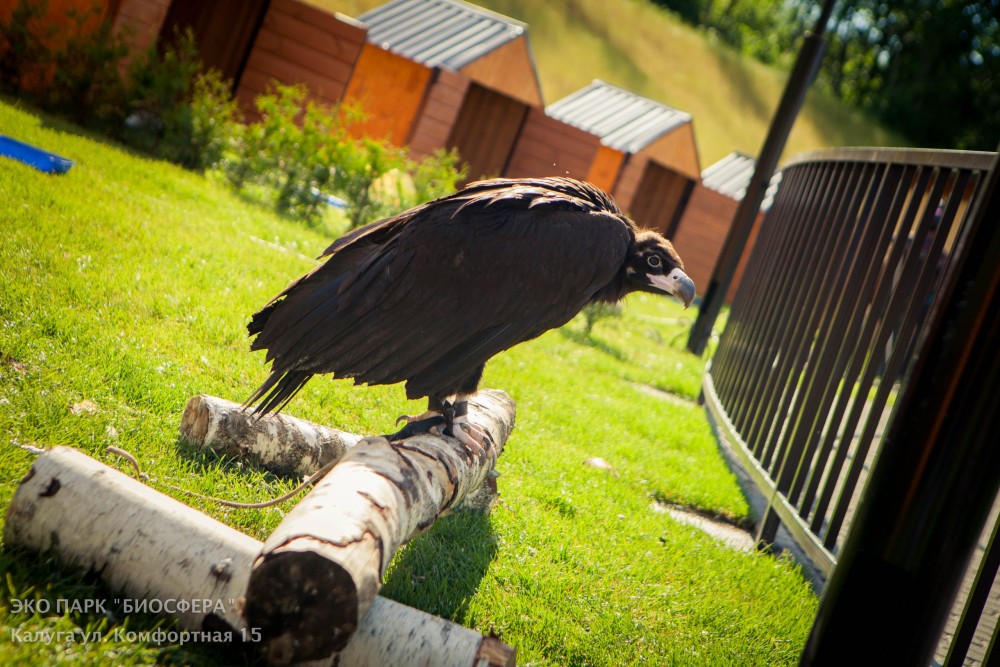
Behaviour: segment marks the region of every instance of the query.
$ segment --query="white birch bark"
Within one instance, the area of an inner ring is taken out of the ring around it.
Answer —
[[[41,455],[18,488],[10,504],[4,529],[4,543],[44,551],[55,547],[64,563],[99,572],[108,585],[133,600],[147,600],[149,610],[162,609],[178,620],[183,629],[217,638],[229,633],[237,641],[254,641],[258,633],[244,622],[240,609],[252,564],[261,551],[261,543],[73,449],[58,446]],[[378,596],[341,652],[316,664],[346,667],[389,665],[439,665],[443,667],[506,667],[514,664],[514,650],[497,639]]]
[[[224,455],[253,464],[279,475],[293,474],[303,476],[311,475],[328,463],[338,461],[364,437],[359,435],[324,426],[310,421],[282,413],[255,418],[238,403],[208,395],[198,395],[189,399],[182,416],[179,432],[190,444]],[[491,511],[498,498],[496,479],[488,475],[482,485],[475,491],[466,495],[459,508],[487,512]]]
[[[399,547],[434,523],[437,518],[487,481],[514,423],[514,404],[504,392],[482,391],[470,401],[468,420],[486,430],[495,444],[475,453],[453,439],[423,435],[392,444],[383,438],[367,440],[354,447],[287,516],[266,541],[260,558],[254,564],[247,590],[244,613],[248,623],[262,632],[270,661],[282,664],[325,657],[345,646],[377,596],[386,567]]]
[[[362,436],[327,427],[281,413],[255,418],[238,403],[207,395],[198,395],[189,399],[182,416],[179,433],[192,444],[210,449],[220,454],[256,463],[277,474],[311,474],[332,460],[339,460],[347,451],[361,440]]]

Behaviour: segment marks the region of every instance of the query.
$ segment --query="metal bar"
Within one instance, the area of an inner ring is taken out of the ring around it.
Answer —
[[[942,197],[936,187],[929,199],[913,242],[907,254],[906,265],[900,283],[905,294],[900,303],[904,317],[876,393],[848,475],[848,483],[841,489],[841,496],[832,516],[826,542],[830,544],[831,536],[835,539],[851,505],[857,482],[865,462],[868,450],[874,438],[878,423],[895,380],[910,360],[911,340],[918,334],[917,325],[921,317],[921,307],[932,292],[930,287],[936,280],[936,267],[927,267],[926,257],[921,257],[921,250],[935,222],[935,210]],[[949,223],[953,220],[961,199],[961,193],[970,175],[965,171],[959,172],[946,207],[945,218]],[[935,233],[929,257],[937,257],[942,249],[947,233]],[[938,185],[944,187],[950,178],[941,178]]]
[[[828,209],[807,251],[807,264],[815,264],[798,276],[800,287],[796,301],[798,306],[791,314],[792,326],[787,328],[782,347],[786,350],[772,379],[784,387],[779,399],[770,405],[766,421],[774,424],[765,445],[762,463],[772,466],[776,480],[786,457],[781,445],[787,432],[787,418],[790,405],[796,400],[801,388],[802,376],[813,341],[818,320],[826,304],[820,304],[817,296],[824,279],[840,248],[839,238],[843,237],[840,225],[846,218],[846,212],[854,207],[854,203],[865,185],[863,173],[854,171],[848,164],[845,169],[832,205]],[[779,489],[785,492],[787,481],[779,482]],[[782,429],[775,428],[780,420]]]
[[[874,326],[868,349],[856,351],[861,357],[861,379],[846,420],[842,427],[841,445],[835,454],[834,461],[838,470],[846,465],[847,454],[852,453],[852,444],[858,424],[862,419],[868,394],[873,385],[883,359],[883,353],[896,324],[900,321],[904,303],[911,295],[910,290],[896,289],[900,282],[913,279],[915,268],[905,269],[905,262],[913,225],[917,225],[917,219],[923,210],[928,190],[913,192],[908,204],[907,213],[897,233],[890,256],[879,279],[882,293],[878,309],[873,305],[871,312]],[[841,473],[845,478],[827,488],[821,496],[813,524],[815,528],[820,516],[824,516],[835,492],[843,497],[843,489],[850,481],[851,472]],[[944,188],[944,180],[938,169],[928,169],[928,179],[923,182],[930,187],[931,197],[939,197]],[[829,531],[825,542],[831,550],[837,538],[836,531]],[[860,467],[854,474],[860,475]],[[855,462],[858,454],[854,450]]]
[[[745,392],[758,398],[755,410],[748,414],[746,424],[738,424],[748,443],[763,464],[767,467],[766,437],[774,428],[775,403],[784,384],[779,375],[787,365],[787,331],[794,323],[794,297],[802,288],[801,276],[807,271],[813,248],[816,243],[816,228],[822,230],[825,219],[818,212],[831,209],[839,191],[844,170],[838,169],[832,185],[824,176],[824,169],[812,167],[814,172],[811,185],[796,220],[785,231],[790,243],[774,260],[780,268],[779,277],[769,285],[770,304],[761,311],[759,337],[767,349],[767,356],[761,359],[763,364],[752,378]]]
[[[850,396],[843,396],[843,404],[834,409],[847,409],[850,401],[850,409],[846,422],[840,422],[840,445],[836,448],[831,465],[831,471],[840,471],[844,464],[863,408],[862,397],[866,397],[872,385],[877,369],[873,361],[874,351],[883,349],[891,329],[884,326],[884,316],[894,295],[893,273],[900,264],[905,252],[908,236],[921,207],[923,194],[931,184],[931,177],[938,172],[930,168],[923,168],[919,172],[914,186],[906,203],[905,211],[896,231],[896,237],[891,243],[888,257],[882,266],[877,280],[878,290],[867,311],[859,340],[870,342],[870,349],[855,347],[851,363],[852,374],[861,374],[856,390],[856,397],[851,403]],[[830,476],[820,495],[811,527],[819,535],[826,520],[827,509],[837,489],[838,473]],[[837,432],[829,432],[822,447],[833,448]],[[835,539],[827,545],[832,548]]]
[[[844,254],[844,248],[852,234],[845,233],[847,221],[857,216],[847,214],[856,210],[870,187],[871,165],[848,167],[848,183],[836,207],[831,210],[830,220],[822,234],[817,234],[818,243],[813,256],[818,255],[818,263],[804,279],[808,286],[801,301],[808,314],[798,318],[799,324],[789,343],[790,349],[786,355],[785,388],[777,408],[777,415],[784,419],[784,428],[772,438],[774,456],[772,468],[777,490],[783,494],[787,493],[800,455],[801,442],[797,443],[791,440],[790,423],[794,407],[801,399],[803,391],[807,384],[807,375],[814,370],[807,366],[814,352],[816,336],[822,319],[830,305],[830,300],[822,298],[822,292],[831,279],[833,263]],[[767,543],[773,541],[778,527],[778,516],[775,512],[772,499],[758,532],[758,540]]]
[[[828,423],[826,433],[821,437],[801,500],[801,508],[812,508],[822,480],[833,481],[836,477],[834,468],[826,468],[847,407],[857,383],[860,370],[861,355],[856,353],[859,342],[868,340],[865,324],[873,319],[869,315],[877,289],[877,280],[887,253],[895,223],[900,219],[910,184],[913,180],[915,168],[910,166],[889,165],[886,173],[887,185],[884,198],[872,214],[871,227],[876,237],[871,248],[862,250],[866,258],[864,275],[856,285],[849,286],[845,301],[850,304],[849,322],[842,331],[836,356],[842,382],[832,399],[834,403],[827,409]],[[889,210],[883,211],[883,205],[887,205]],[[830,383],[829,389],[836,390]]]
[[[799,52],[757,160],[753,175],[736,213],[700,307],[688,341],[688,349],[699,356],[703,354],[746,245],[769,182],[776,168],[795,119],[820,65],[826,47],[822,36],[834,8],[835,0],[825,0],[820,16],[813,31],[807,34]]]
[[[819,149],[798,154],[785,163],[785,168],[803,163],[832,162],[856,162],[887,163],[902,165],[926,166],[931,165],[946,169],[957,169],[971,171],[985,172],[990,169],[994,155],[990,152],[913,148],[848,148],[839,148]]]
[[[1000,566],[1000,545],[996,544],[1000,528],[1000,519],[994,524],[970,591],[962,610],[955,632],[943,663],[943,667],[961,667],[964,663],[981,618]]]
[[[906,385],[897,401],[896,412],[839,561],[829,580],[799,665],[841,665],[855,662],[859,645],[865,647],[865,659],[873,664],[929,665],[935,645],[1000,485],[1000,450],[993,437],[1000,429],[1000,354],[1000,245],[1000,156],[995,156],[987,184],[978,196],[969,223],[962,231],[952,264],[948,269],[914,368],[913,381]]]
[[[738,342],[738,366],[733,372],[720,378],[720,394],[731,413],[739,422],[746,410],[760,398],[745,386],[760,376],[760,367],[768,353],[759,336],[760,320],[771,312],[769,301],[776,298],[771,286],[778,278],[780,270],[776,260],[793,235],[785,232],[795,218],[804,192],[808,191],[808,179],[812,170],[806,168],[797,170],[784,176],[791,185],[787,190],[788,196],[778,196],[761,231],[755,250],[748,263],[741,283],[738,308],[735,303],[729,318],[734,325],[732,336],[728,324],[722,336],[735,338]]]
[[[766,408],[763,404],[770,399],[770,393],[761,387],[771,378],[773,363],[781,349],[779,327],[788,324],[788,316],[784,309],[791,307],[787,295],[800,272],[804,270],[807,257],[800,247],[809,239],[813,210],[806,208],[820,186],[819,169],[813,168],[808,176],[808,187],[802,190],[802,201],[797,201],[785,221],[787,225],[773,231],[785,240],[778,251],[769,257],[769,265],[761,268],[771,279],[756,292],[761,299],[752,306],[752,323],[747,329],[747,341],[756,352],[754,369],[744,376],[746,384],[742,386],[732,403],[738,417],[734,422],[746,436],[746,440],[756,453],[761,443],[756,438],[756,433],[750,434],[748,427],[758,424],[758,415]]]
[[[773,205],[765,217],[753,252],[748,260],[726,327],[721,336],[718,348],[711,361],[713,375],[720,397],[724,402],[730,415],[740,414],[740,407],[734,402],[746,394],[740,391],[752,371],[758,347],[755,340],[755,321],[761,312],[758,303],[767,296],[766,283],[771,279],[771,259],[779,246],[787,240],[787,235],[777,232],[788,224],[788,217],[794,214],[794,203],[787,200],[801,194],[799,183],[808,169],[797,169],[783,175],[783,181],[790,196],[784,196],[780,189]]]
[[[798,500],[820,441],[821,429],[831,426],[828,422],[830,404],[841,383],[843,369],[839,343],[843,338],[857,295],[857,291],[868,255],[865,251],[871,244],[872,238],[879,226],[873,219],[877,213],[883,216],[888,205],[884,192],[892,187],[887,182],[889,170],[885,164],[875,165],[869,183],[869,188],[858,214],[843,254],[844,260],[838,273],[831,275],[823,294],[817,298],[828,305],[823,320],[819,323],[817,337],[811,355],[803,397],[791,414],[792,429],[789,438],[789,456],[794,468],[789,468],[791,480],[787,492],[788,501],[802,510]]]

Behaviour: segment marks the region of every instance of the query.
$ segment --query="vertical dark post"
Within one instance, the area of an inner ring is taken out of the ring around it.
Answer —
[[[826,0],[814,30],[806,35],[756,163],[755,169],[745,194],[738,207],[732,224],[714,268],[712,277],[701,300],[698,315],[689,335],[688,349],[699,356],[703,354],[715,322],[724,303],[768,186],[800,108],[819,67],[825,48],[823,34],[835,4],[834,0]]]
[[[799,665],[803,666],[857,664],[930,665],[943,627],[1000,485],[1000,447],[996,446],[1000,423],[1000,240],[1000,158],[998,154],[967,228],[957,243],[955,257],[934,310],[909,383],[896,401],[896,411],[841,555],[829,581]]]

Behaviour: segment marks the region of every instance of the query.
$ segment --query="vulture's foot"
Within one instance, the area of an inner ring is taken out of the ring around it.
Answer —
[[[446,436],[455,438],[467,448],[477,455],[484,453],[486,446],[493,444],[490,436],[484,429],[468,421],[467,414],[468,406],[467,401],[457,401],[453,403],[446,400],[429,407],[428,411],[418,416],[403,415],[397,419],[397,424],[404,420],[408,423],[395,434],[384,436],[391,441],[402,440],[416,435],[428,433],[438,436]]]
[[[418,416],[402,415],[397,420],[397,424],[401,421],[407,421],[406,425],[401,429],[395,433],[384,436],[391,442],[402,440],[411,437],[422,434],[430,433],[434,435],[440,435],[442,429],[447,423],[446,417],[439,411],[430,410]]]
[[[477,425],[468,421],[468,400],[458,400],[453,403],[449,401],[444,401],[442,411],[447,423],[443,433],[448,436],[453,437],[478,456],[483,454],[487,445],[492,445],[492,441],[486,431]]]
[[[478,456],[484,453],[487,446],[493,444],[490,436],[484,429],[477,425],[467,421],[466,417],[462,416],[456,418],[452,424],[444,429],[444,434],[453,437]]]

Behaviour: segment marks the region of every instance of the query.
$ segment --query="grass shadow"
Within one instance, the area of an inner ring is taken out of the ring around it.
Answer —
[[[65,644],[67,661],[82,665],[88,655],[99,663],[108,657],[107,650],[131,651],[155,659],[156,664],[180,664],[196,666],[243,665],[264,665],[268,664],[248,647],[234,644],[175,643],[165,636],[162,644],[148,639],[154,633],[177,633],[181,628],[173,620],[148,613],[133,613],[122,605],[136,601],[133,596],[113,590],[106,585],[97,572],[67,565],[59,556],[57,548],[40,553],[20,546],[1,545],[0,550],[0,571],[5,572],[5,585],[0,588],[0,607],[5,610],[3,623],[9,627],[9,638],[19,643],[46,643],[48,652],[53,644]]]
[[[468,606],[498,551],[497,539],[492,529],[489,515],[479,511],[461,510],[437,520],[430,531],[414,539],[397,554],[386,574],[381,594],[402,603],[457,622],[471,623],[474,619],[468,618]]]
[[[300,476],[293,474],[282,475],[269,469],[251,457],[241,458],[219,453],[206,446],[201,446],[191,442],[182,435],[178,435],[174,442],[174,449],[180,457],[194,464],[202,472],[213,470],[228,472],[247,472],[251,471],[255,474],[264,474],[272,476],[276,479],[295,479]]]
[[[621,362],[628,362],[628,357],[619,349],[605,342],[583,332],[564,326],[558,330],[565,338],[575,343],[593,348],[604,353]]]

